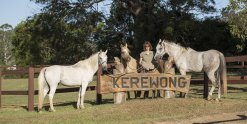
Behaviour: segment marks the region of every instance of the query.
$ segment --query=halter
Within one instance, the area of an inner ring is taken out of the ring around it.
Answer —
[[[104,65],[102,64],[107,63],[107,61],[104,61],[100,63],[98,61],[99,64],[97,65]]]

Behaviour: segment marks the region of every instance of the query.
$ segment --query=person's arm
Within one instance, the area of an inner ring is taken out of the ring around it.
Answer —
[[[142,62],[142,57],[140,57],[139,64],[143,63]]]
[[[140,66],[143,60],[143,55],[144,54],[140,53],[140,58],[139,62]]]

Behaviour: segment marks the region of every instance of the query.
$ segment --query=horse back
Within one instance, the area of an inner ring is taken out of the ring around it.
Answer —
[[[45,70],[45,75],[49,83],[56,84],[60,82],[64,85],[70,86],[73,85],[81,85],[82,82],[90,82],[88,81],[92,80],[93,74],[92,75],[90,71],[85,65],[85,68],[82,68],[70,66],[66,66],[54,65],[55,66],[46,67]]]

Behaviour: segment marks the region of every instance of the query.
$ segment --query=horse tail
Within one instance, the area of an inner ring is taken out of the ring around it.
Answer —
[[[38,77],[38,87],[39,91],[38,94],[39,98],[38,96],[39,100],[38,105],[38,111],[40,111],[42,109],[44,97],[43,95],[44,93],[45,77],[45,74],[44,74],[46,70],[46,68],[43,68],[40,72],[39,76]]]
[[[219,67],[220,71],[219,69],[220,73],[220,77],[223,82],[224,85],[228,84],[227,83],[227,75],[226,64],[224,55],[221,53],[220,54],[220,69]]]

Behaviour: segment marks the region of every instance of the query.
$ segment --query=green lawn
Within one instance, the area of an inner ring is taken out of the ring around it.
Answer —
[[[27,100],[27,96],[2,96],[2,104],[3,106],[0,110],[0,124],[13,123],[22,123],[20,124],[29,123],[78,123],[114,123],[149,123],[167,121],[178,120],[219,113],[225,113],[247,111],[247,85],[228,85],[229,93],[223,97],[221,102],[202,100],[202,92],[203,85],[191,86],[189,97],[188,99],[180,98],[166,99],[162,98],[148,99],[132,99],[121,105],[113,105],[113,94],[103,94],[103,104],[99,105],[95,104],[96,95],[95,91],[87,91],[85,97],[85,109],[77,110],[75,107],[78,95],[78,92],[55,94],[54,98],[55,108],[57,111],[53,113],[48,111],[48,98],[45,99],[45,107],[42,113],[35,112],[29,112],[26,110]],[[27,89],[27,79],[4,79],[2,87],[3,90],[14,90]],[[37,96],[35,96],[35,105],[37,105]],[[90,84],[95,86],[95,83]],[[37,87],[36,83],[34,87]]]

